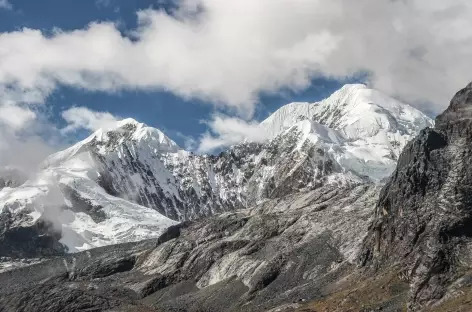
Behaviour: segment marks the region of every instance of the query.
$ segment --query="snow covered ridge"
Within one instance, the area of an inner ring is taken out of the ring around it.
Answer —
[[[275,137],[282,131],[298,125],[301,120],[309,120],[316,124],[311,131],[306,132],[313,136],[324,138],[329,134],[328,140],[322,140],[329,143],[328,150],[332,151],[333,156],[343,168],[366,176],[378,182],[392,173],[399,155],[407,143],[418,134],[420,130],[434,125],[434,121],[418,110],[406,104],[400,102],[378,91],[370,89],[361,84],[346,85],[326,99],[317,103],[291,103],[281,108],[260,124],[271,138]]]
[[[281,197],[292,193],[325,185],[341,186],[378,182],[392,173],[401,150],[422,128],[433,125],[432,120],[417,110],[362,85],[347,85],[327,99],[318,103],[293,103],[283,107],[261,123],[261,130],[270,133],[270,139],[266,143],[243,142],[218,155],[196,155],[183,149],[157,129],[149,127],[132,119],[120,121],[111,129],[98,130],[86,139],[65,150],[50,156],[44,161],[38,174],[17,189],[7,187],[0,191],[0,217],[13,219],[9,228],[0,229],[1,234],[19,227],[32,227],[40,221],[46,221],[52,230],[60,234],[60,242],[73,252],[99,246],[157,237],[169,226],[180,221],[199,218],[230,210],[250,207],[267,199]]]

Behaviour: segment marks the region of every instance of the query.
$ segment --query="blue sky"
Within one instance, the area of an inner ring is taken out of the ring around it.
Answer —
[[[83,106],[96,111],[105,111],[120,117],[131,117],[162,130],[181,146],[185,146],[185,137],[191,137],[197,140],[209,127],[201,121],[208,120],[215,111],[226,111],[217,108],[206,100],[186,99],[162,90],[145,91],[139,90],[132,91],[104,92],[90,91],[78,88],[59,86],[45,101],[51,112],[49,116],[51,121],[61,127],[65,126],[65,121],[60,117],[61,112],[72,106]],[[104,0],[100,1],[90,0],[79,1],[75,0],[45,0],[41,1],[21,0],[12,0],[13,10],[0,10],[0,32],[9,32],[25,28],[39,29],[47,34],[58,28],[65,31],[84,28],[90,23],[96,21],[109,21],[118,23],[120,31],[125,35],[137,26],[136,11],[149,8],[169,10],[169,5],[162,1],[142,0]],[[295,101],[316,101],[324,98],[342,86],[346,82],[357,82],[362,79],[351,79],[344,81],[331,79],[317,78],[312,80],[311,86],[301,91],[280,90],[274,94],[262,94],[257,104],[253,119],[261,121],[282,105]],[[72,142],[87,135],[89,131],[78,131],[68,140]]]

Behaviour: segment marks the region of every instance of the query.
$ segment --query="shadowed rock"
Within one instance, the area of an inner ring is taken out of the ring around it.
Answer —
[[[415,311],[436,301],[450,292],[452,283],[467,272],[472,264],[472,250],[469,246],[472,242],[472,171],[470,165],[472,161],[472,83],[457,93],[446,111],[437,117],[435,129],[424,129],[418,137],[408,144],[401,155],[395,172],[382,190],[376,207],[375,216],[360,260],[362,264],[368,264],[381,269],[385,268],[392,264],[401,264],[411,284],[409,303],[409,310]]]

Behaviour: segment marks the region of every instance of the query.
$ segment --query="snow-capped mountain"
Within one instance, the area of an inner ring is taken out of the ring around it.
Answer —
[[[422,128],[433,125],[432,120],[414,108],[361,85],[347,85],[327,99],[318,103],[293,103],[283,107],[260,124],[261,130],[268,132],[269,138],[265,143],[243,142],[218,155],[197,155],[182,149],[160,131],[131,119],[120,121],[113,128],[97,131],[88,138],[65,150],[50,156],[43,163],[37,176],[16,188],[6,188],[0,191],[0,219],[9,220],[0,232],[0,237],[7,237],[10,230],[19,227],[34,227],[34,233],[44,235],[46,227],[60,234],[60,241],[72,251],[159,236],[165,228],[179,221],[190,220],[225,211],[249,207],[268,199],[281,197],[302,190],[317,188],[322,185],[345,186],[379,181],[392,174],[400,151]],[[43,227],[35,226],[39,221],[47,223]]]
[[[260,124],[271,137],[276,137],[281,131],[296,127],[304,134],[303,139],[315,142],[319,140],[327,144],[325,148],[340,165],[345,169],[378,181],[390,175],[394,169],[398,158],[405,145],[422,129],[433,126],[433,121],[415,108],[400,102],[378,91],[370,89],[360,83],[352,85],[346,85],[326,99],[317,103],[291,103],[281,108]],[[312,127],[308,124],[302,120],[311,120]]]

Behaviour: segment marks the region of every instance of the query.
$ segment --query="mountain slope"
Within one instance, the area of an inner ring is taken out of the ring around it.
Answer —
[[[15,234],[19,226],[30,229],[26,237],[45,237],[44,252],[61,253],[55,242],[57,235],[71,251],[159,236],[165,228],[179,221],[192,220],[227,211],[255,206],[269,199],[280,198],[297,192],[315,189],[321,186],[346,187],[381,181],[393,171],[399,149],[423,127],[433,123],[430,119],[415,109],[361,85],[347,85],[326,100],[316,104],[290,104],[281,108],[261,124],[261,130],[271,133],[271,138],[265,143],[243,142],[218,155],[196,155],[182,149],[160,131],[131,119],[122,120],[109,130],[99,130],[86,139],[67,149],[50,156],[44,162],[38,175],[18,188],[6,188],[0,191],[0,215],[5,225],[0,233],[4,253],[19,239]],[[29,255],[34,247],[30,246],[19,251]]]
[[[439,299],[445,301],[468,292],[472,284],[472,209],[472,172],[469,167],[472,160],[472,83],[467,86],[456,94],[447,110],[436,118],[436,126],[422,131],[405,149],[400,157],[397,169],[381,192],[376,208],[375,219],[365,243],[362,262],[369,267],[385,268],[400,264],[410,284],[409,310],[414,311],[437,304]]]
[[[202,220],[187,222],[171,228],[161,238],[139,243],[105,247],[53,259],[22,269],[0,275],[0,311],[43,311],[74,311],[84,307],[91,310],[141,311],[264,311],[288,303],[305,301],[319,296],[338,279],[347,275],[352,269],[372,215],[379,188],[374,186],[361,186],[335,189],[327,186],[314,190],[267,201],[257,207],[222,214]]]
[[[376,103],[358,95],[371,92],[358,85],[346,87],[332,104],[350,107],[335,114],[324,103],[308,104],[287,114],[278,112],[261,124],[261,129],[282,126],[266,144],[243,142],[216,156],[194,155],[181,149],[159,131],[132,120],[125,120],[109,131],[99,131],[80,143],[47,159],[39,176],[18,188],[4,188],[0,200],[10,200],[0,216],[6,223],[0,242],[9,237],[17,238],[16,246],[21,246],[21,238],[37,238],[47,252],[61,253],[57,240],[65,238],[45,230],[45,211],[73,214],[91,219],[90,228],[105,226],[113,213],[124,218],[118,229],[130,220],[139,221],[130,234],[117,238],[124,242],[138,239],[137,232],[156,239],[98,248],[75,254],[64,254],[21,269],[0,274],[0,310],[55,311],[87,309],[125,311],[293,311],[300,307],[302,311],[402,311],[408,301],[410,312],[435,304],[441,304],[469,292],[472,285],[470,226],[470,175],[467,166],[471,160],[471,124],[472,85],[458,93],[448,110],[436,119],[436,128],[420,130],[421,125],[433,125],[428,118],[408,107]],[[401,152],[396,170],[383,188],[375,183],[389,173],[391,162],[396,163],[396,141],[401,146],[417,130],[420,134]],[[90,246],[104,238],[99,231],[89,233],[72,230]],[[141,211],[148,213],[158,227],[142,233]],[[174,222],[162,215],[183,220],[196,219],[222,211],[206,219],[186,221],[161,231]],[[355,118],[357,105],[366,113],[365,123]],[[38,218],[36,223],[21,227],[25,215]],[[70,225],[59,220],[62,231]],[[60,209],[50,209],[50,202],[55,202]],[[362,148],[364,153],[349,152],[355,148]],[[20,236],[18,229],[33,231]],[[318,299],[316,306],[304,303]],[[31,188],[42,195],[31,195]],[[17,201],[22,192],[25,202]],[[355,266],[359,259],[363,268]]]

